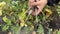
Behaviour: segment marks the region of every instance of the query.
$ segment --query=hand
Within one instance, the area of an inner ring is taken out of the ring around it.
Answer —
[[[35,11],[31,10],[33,11],[32,14],[33,15],[35,15],[33,16],[40,14],[38,13],[42,12],[43,9],[47,3],[47,0],[36,0],[36,2],[33,1],[35,0],[29,0],[29,1],[28,5],[30,9],[32,6],[37,6],[38,10]]]

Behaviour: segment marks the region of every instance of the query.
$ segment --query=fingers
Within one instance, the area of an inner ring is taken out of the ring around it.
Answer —
[[[40,0],[35,0],[38,2]]]
[[[35,1],[34,3],[35,0],[29,0],[28,6],[30,7],[35,6],[39,7],[38,8],[38,10],[32,12],[32,15],[36,16],[37,15],[41,12],[42,12],[43,9],[47,3],[47,0],[36,0],[36,3]]]
[[[34,2],[34,0],[29,0],[29,2]]]
[[[33,17],[34,16],[36,16],[42,11],[39,9],[32,12]]]
[[[34,16],[36,16],[36,12],[34,10],[31,14]]]
[[[33,17],[34,16],[38,15],[37,12],[39,10],[36,10],[32,12]]]
[[[29,0],[28,5],[29,6],[36,6],[41,3],[37,2],[39,1],[40,0],[36,0],[37,1],[36,3],[35,0],[30,0]]]
[[[38,0],[37,1],[32,3],[31,5],[33,6],[37,6],[41,4],[42,4],[42,2]]]
[[[44,4],[47,4],[47,0],[36,0],[38,2],[34,2],[35,0],[29,0],[29,5],[32,6],[36,6]]]
[[[38,5],[47,4],[47,0],[35,0],[38,1],[32,4]]]
[[[28,5],[30,7],[34,6],[31,4],[35,1],[33,0],[29,0]]]

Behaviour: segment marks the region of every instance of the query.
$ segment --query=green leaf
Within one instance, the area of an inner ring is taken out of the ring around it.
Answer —
[[[38,33],[39,34],[43,33],[44,31],[43,26],[40,24],[37,31]]]
[[[4,18],[3,16],[3,21],[7,23],[5,24],[11,25],[11,20],[9,19],[5,16]]]
[[[8,25],[4,25],[2,28],[3,31],[5,31],[10,27]]]
[[[60,6],[56,6],[59,8],[60,8]]]
[[[2,10],[0,10],[0,17],[2,14]]]
[[[59,29],[58,34],[60,34],[60,30]]]
[[[16,23],[16,18],[14,17],[13,16],[11,20],[15,23]]]

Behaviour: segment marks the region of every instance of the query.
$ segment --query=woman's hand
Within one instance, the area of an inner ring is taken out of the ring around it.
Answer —
[[[32,15],[36,16],[37,15],[41,12],[42,12],[43,9],[47,3],[47,0],[36,0],[36,3],[35,0],[29,0],[28,6],[31,8],[31,7],[35,6],[39,9],[35,11],[31,10],[33,11],[32,14]]]

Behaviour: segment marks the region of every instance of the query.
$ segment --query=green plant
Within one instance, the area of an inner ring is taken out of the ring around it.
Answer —
[[[43,12],[41,14],[39,14],[39,16],[32,16],[32,15],[29,15],[27,13],[30,9],[28,8],[28,4],[27,4],[28,3],[28,0],[25,1],[22,1],[22,0],[16,0],[16,1],[12,1],[12,0],[0,0],[0,16],[3,16],[2,19],[4,23],[1,26],[2,31],[7,31],[7,30],[12,32],[12,34],[20,34],[21,30],[25,28],[26,34],[30,33],[31,32],[34,30],[35,27],[33,26],[38,25],[39,26],[37,30],[38,34],[43,33],[44,31],[43,27],[42,26],[41,24],[44,24],[46,21],[50,21],[49,16],[50,16],[52,10],[49,9],[47,8],[51,8],[49,6],[47,6],[43,9]],[[59,8],[60,9],[60,6],[59,5],[57,10],[60,12]],[[46,12],[46,15],[45,15],[45,12]],[[40,24],[40,23],[42,23]],[[36,24],[34,25],[34,24]],[[58,33],[59,33],[59,32]]]

